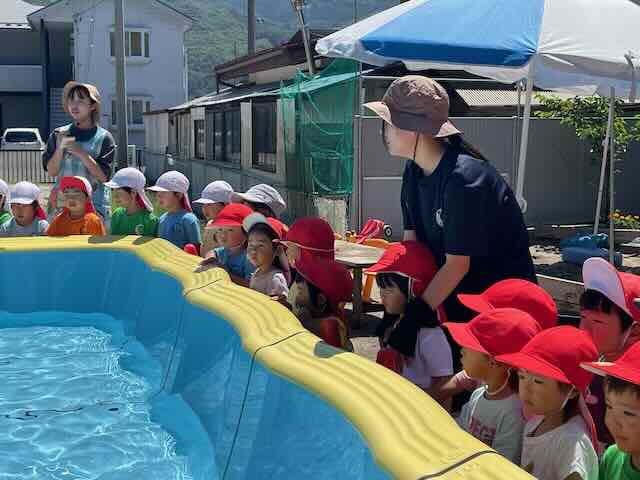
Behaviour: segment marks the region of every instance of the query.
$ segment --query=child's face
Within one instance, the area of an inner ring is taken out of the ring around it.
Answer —
[[[407,299],[400,289],[394,284],[392,283],[384,288],[380,288],[381,299],[386,312],[393,315],[399,315],[404,313],[406,307]]]
[[[604,354],[620,350],[624,337],[624,332],[622,329],[622,323],[616,309],[612,308],[610,313],[605,313],[598,310],[593,310],[581,309],[581,319],[580,328],[590,334],[599,353]]]
[[[491,367],[491,357],[487,354],[463,347],[461,350],[461,359],[462,367],[469,377],[476,379],[482,379],[486,378],[488,372]]]
[[[535,375],[524,369],[518,370],[519,386],[519,395],[523,405],[523,410],[527,416],[528,414],[537,415],[544,415],[558,412],[563,408],[567,399],[576,396],[576,392],[572,391],[571,387],[549,378]]]
[[[114,196],[114,200],[117,205],[124,208],[127,208],[135,204],[136,200],[136,195],[134,191],[130,193],[123,189],[114,189],[113,192]]]
[[[215,203],[211,204],[205,204],[202,209],[205,216],[209,220],[215,220],[220,211],[224,208],[225,204],[223,203]]]
[[[167,192],[161,191],[156,193],[157,199],[160,206],[163,210],[170,211],[176,211],[181,208],[181,204],[182,194],[177,193],[173,192]]]
[[[261,232],[253,232],[248,236],[247,253],[249,261],[256,267],[264,269],[269,267],[273,264],[275,253],[274,245],[272,241],[268,236]]]
[[[223,247],[228,248],[235,248],[240,247],[245,240],[245,235],[241,227],[222,227],[218,229],[216,233],[216,237],[218,241]]]
[[[30,225],[33,221],[35,217],[35,211],[33,205],[16,204],[12,204],[11,207],[13,216],[19,226],[26,226]]]
[[[613,436],[617,445],[620,449],[636,458],[640,455],[640,396],[636,392],[629,389],[621,392],[616,392],[606,389],[605,391],[606,409],[605,422],[608,429]]]
[[[89,98],[81,98],[76,91],[68,101],[68,111],[73,120],[78,123],[87,121],[92,119],[92,115],[96,108],[95,106]]]
[[[88,199],[87,195],[83,192],[79,190],[71,188],[72,189],[67,189],[63,192],[65,208],[69,210],[71,214],[76,216],[85,214],[86,203]]]

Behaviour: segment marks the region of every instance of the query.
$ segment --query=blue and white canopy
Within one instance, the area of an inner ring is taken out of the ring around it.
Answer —
[[[631,87],[632,65],[626,57],[640,57],[640,7],[631,0],[411,0],[354,24],[319,41],[316,48],[319,53],[326,56],[351,58],[373,65],[384,65],[402,60],[410,70],[437,69],[459,69],[508,83],[530,78],[536,86],[547,89],[566,91],[578,94],[609,93],[610,87],[614,87],[618,96],[627,96]]]

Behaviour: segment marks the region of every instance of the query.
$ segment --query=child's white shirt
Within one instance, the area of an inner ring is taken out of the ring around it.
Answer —
[[[434,328],[421,328],[418,333],[416,343],[415,354],[413,358],[408,358],[402,370],[402,376],[416,385],[425,389],[431,387],[433,377],[441,377],[448,376],[453,374],[453,366],[451,349],[443,331],[439,326]]]
[[[581,416],[577,415],[559,427],[536,437],[529,436],[538,426],[542,422],[543,418],[539,416],[534,417],[526,423],[524,431],[521,465],[535,477],[540,480],[564,480],[573,473],[579,474],[583,480],[598,480],[598,458],[588,434],[586,425]]]
[[[522,406],[517,392],[504,399],[489,399],[485,397],[486,387],[480,387],[473,392],[469,401],[463,407],[457,422],[463,429],[477,438],[517,465],[519,465],[521,457],[522,438],[525,422],[522,412]]]

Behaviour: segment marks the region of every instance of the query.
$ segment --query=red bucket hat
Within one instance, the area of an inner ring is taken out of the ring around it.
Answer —
[[[533,337],[541,331],[540,325],[532,316],[525,312],[514,308],[498,308],[479,315],[467,323],[447,323],[443,324],[449,331],[456,342],[462,347],[487,354],[493,357],[519,352]]]
[[[318,258],[311,255],[307,255],[300,258],[296,263],[296,270],[304,279],[318,288],[323,293],[334,308],[338,307],[340,303],[350,301],[352,297],[353,285],[353,280],[351,275],[347,269],[336,261]]]
[[[528,370],[534,374],[553,379],[563,383],[572,385],[580,392],[584,394],[592,380],[593,374],[580,367],[581,363],[596,361],[598,357],[598,352],[589,334],[572,326],[559,326],[542,331],[527,343],[520,352],[498,356],[496,360],[516,367]]]
[[[244,219],[252,214],[253,210],[249,207],[243,204],[229,204],[222,209],[213,223],[213,227],[242,227]]]
[[[334,246],[335,236],[331,226],[325,221],[319,218],[313,217],[306,217],[296,221],[290,228],[286,235],[285,242],[294,244],[302,250],[327,259],[334,260],[335,256]]]
[[[407,277],[411,280],[411,292],[416,297],[420,297],[438,271],[438,268],[434,257],[430,250],[422,244],[416,241],[405,241],[393,244],[387,248],[378,262],[366,271],[366,273],[374,274],[381,273],[395,273]]]
[[[611,376],[636,385],[640,385],[640,343],[637,343],[632,346],[615,362],[590,362],[581,364],[583,368],[592,373],[602,376]]]
[[[73,188],[81,191],[87,195],[87,200],[85,208],[86,213],[96,213],[92,200],[92,188],[90,182],[85,178],[81,176],[67,176],[62,178],[60,186],[60,189],[64,195],[64,190]]]
[[[494,284],[483,293],[478,295],[464,294],[458,295],[459,301],[468,308],[478,313],[485,313],[497,308],[514,308],[528,313],[537,321],[543,330],[557,325],[558,315],[557,307],[552,297],[541,287],[531,282],[520,279],[506,279]]]

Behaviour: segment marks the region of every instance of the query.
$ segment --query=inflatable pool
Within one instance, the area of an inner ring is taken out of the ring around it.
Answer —
[[[287,310],[257,293],[233,285],[224,271],[216,269],[194,274],[197,260],[161,240],[130,237],[34,238],[0,240],[0,384],[0,422],[0,472],[13,478],[188,479],[450,479],[518,479],[531,477],[461,430],[439,406],[415,387],[389,371],[361,357],[332,348],[307,332]]]

